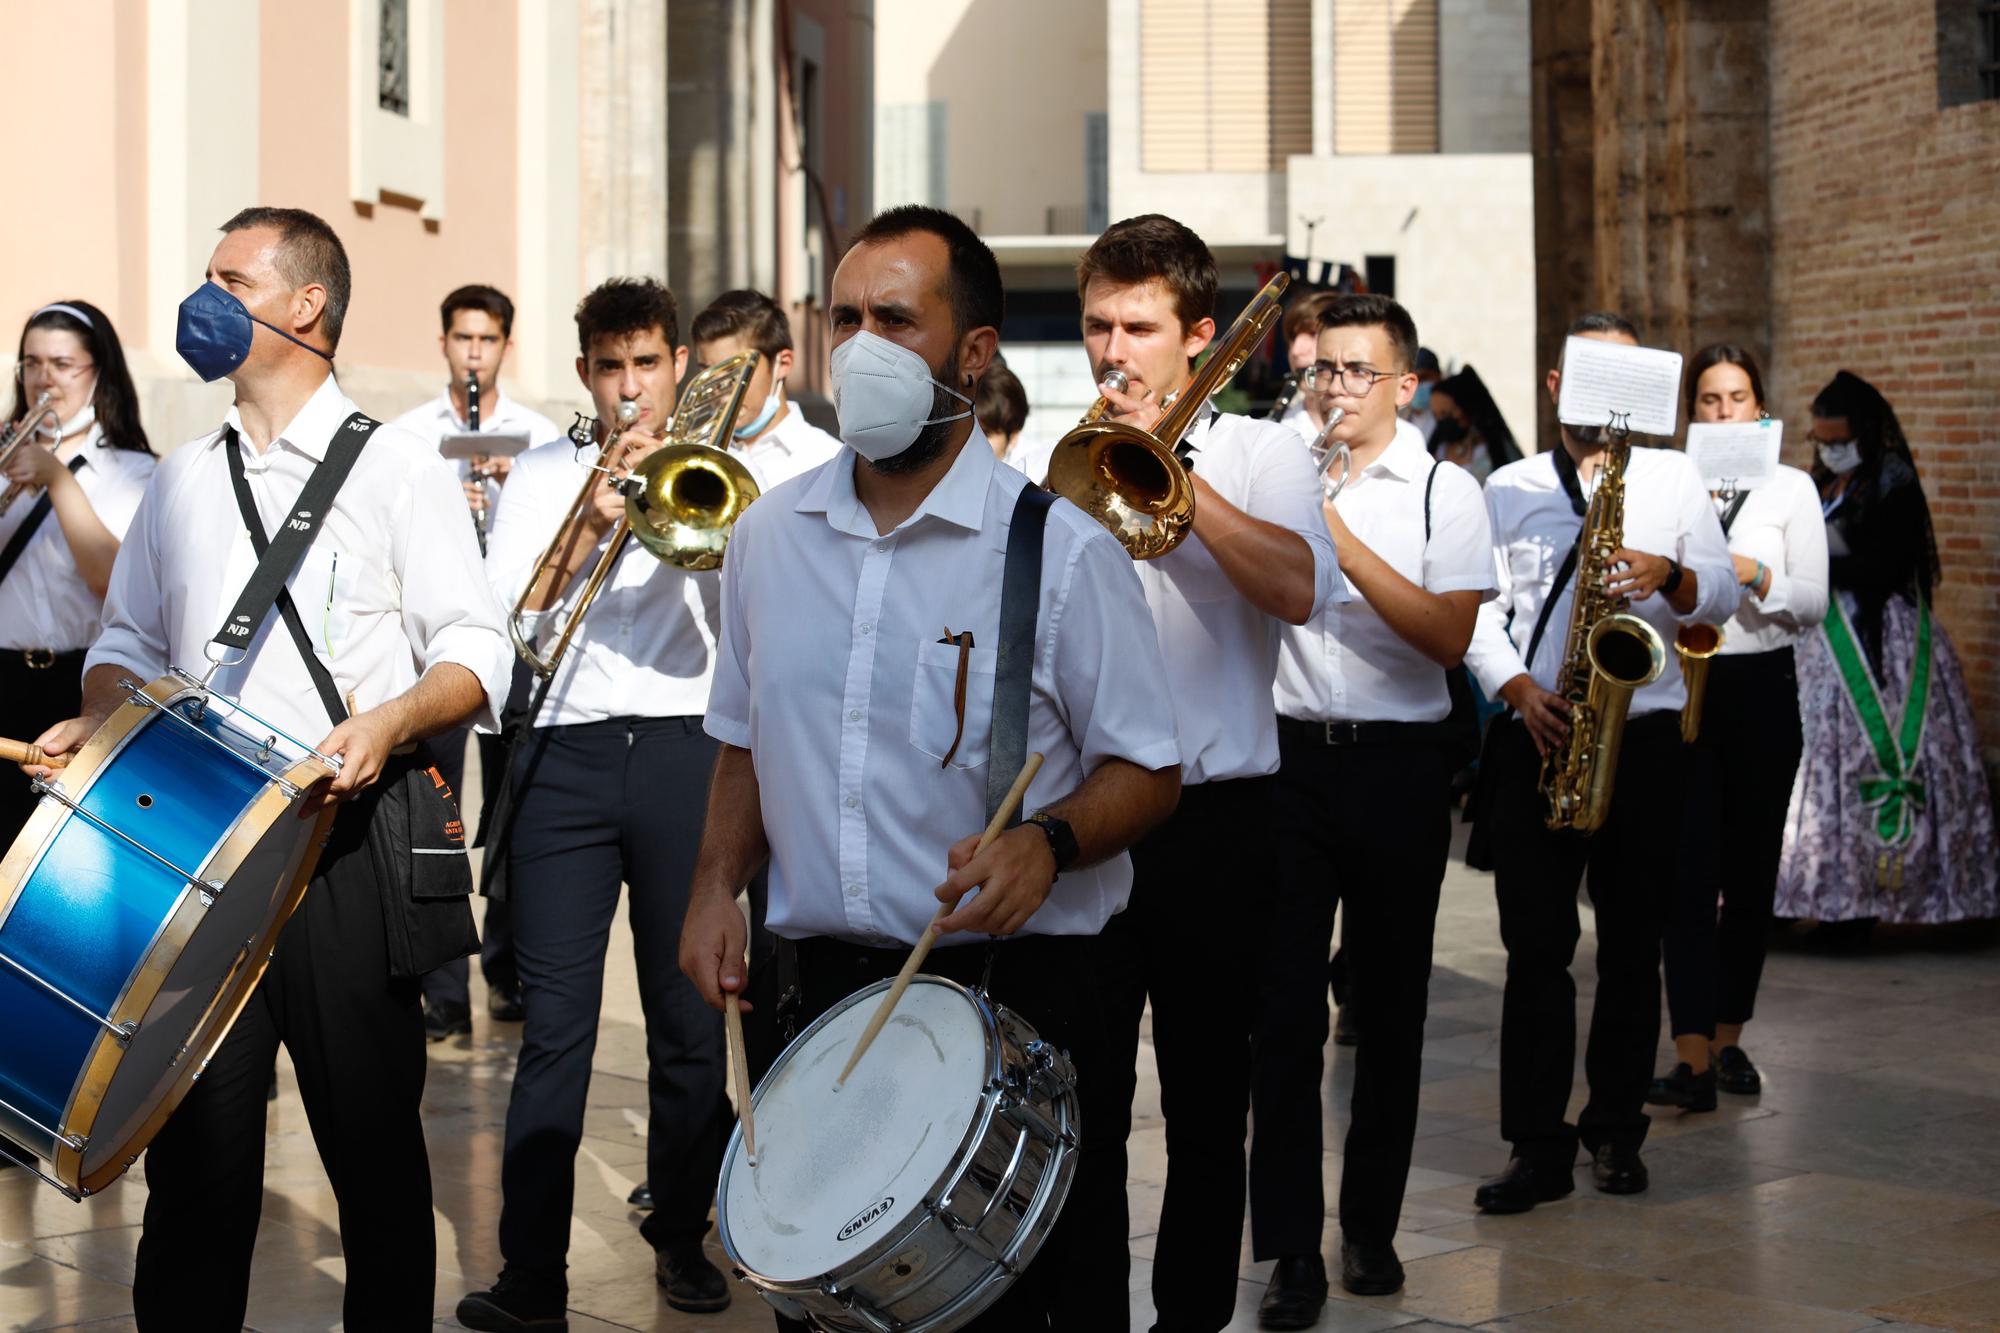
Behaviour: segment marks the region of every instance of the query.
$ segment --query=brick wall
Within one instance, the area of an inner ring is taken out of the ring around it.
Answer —
[[[1875,383],[1893,403],[1911,441],[1933,513],[1944,570],[1936,605],[1963,658],[1990,762],[2000,754],[2000,101],[1939,109],[1936,7],[1930,0],[1788,0],[1770,6],[1771,410],[1787,422],[1790,461],[1804,463],[1803,436],[1811,398],[1837,369],[1847,368]]]

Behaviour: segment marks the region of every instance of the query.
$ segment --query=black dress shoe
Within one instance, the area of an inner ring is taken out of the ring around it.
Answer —
[[[1482,1184],[1475,1192],[1475,1203],[1482,1212],[1494,1214],[1510,1214],[1528,1211],[1538,1204],[1563,1198],[1573,1192],[1574,1182],[1570,1170],[1549,1165],[1539,1166],[1523,1157],[1515,1156],[1502,1174]]]
[[[1718,1090],[1737,1095],[1758,1095],[1761,1091],[1761,1075],[1744,1051],[1739,1046],[1727,1046],[1718,1051],[1714,1067]]]
[[[1650,1105],[1679,1107],[1688,1112],[1714,1111],[1717,1106],[1717,1073],[1713,1066],[1696,1075],[1687,1062],[1676,1063],[1670,1074],[1654,1078],[1645,1099]]]
[[[427,1008],[422,1019],[427,1040],[436,1043],[457,1035],[471,1035],[472,1025],[469,1007]]]
[[[507,1022],[521,1022],[525,1018],[519,987],[505,988],[489,987],[487,1005],[489,1016],[496,1021]]]
[[[1260,1327],[1269,1330],[1296,1330],[1310,1328],[1317,1323],[1328,1294],[1328,1285],[1323,1258],[1317,1254],[1279,1258],[1259,1306]]]
[[[649,1212],[654,1209],[654,1200],[649,1181],[643,1181],[628,1194],[627,1204],[636,1210]]]
[[[1631,1194],[1645,1191],[1649,1185],[1648,1173],[1637,1148],[1614,1144],[1603,1144],[1593,1151],[1593,1177],[1596,1188],[1601,1192],[1612,1194]]]
[[[701,1313],[722,1311],[731,1303],[727,1281],[721,1271],[708,1260],[698,1242],[661,1250],[656,1253],[656,1281],[663,1290],[668,1304],[679,1311]]]
[[[515,1271],[504,1269],[492,1289],[467,1295],[457,1303],[456,1318],[464,1327],[484,1333],[517,1333],[530,1330],[558,1333],[568,1328],[566,1313],[566,1287],[558,1282],[530,1279]]]
[[[1365,1244],[1344,1238],[1342,1246],[1342,1285],[1350,1293],[1363,1296],[1392,1294],[1402,1289],[1405,1279],[1404,1271],[1392,1244]]]

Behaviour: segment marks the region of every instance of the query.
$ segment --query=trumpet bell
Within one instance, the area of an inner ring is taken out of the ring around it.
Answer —
[[[635,540],[662,561],[690,571],[714,570],[721,565],[732,527],[739,516],[761,492],[748,467],[725,451],[703,444],[675,444],[655,451],[634,468],[626,512]]]
[[[1136,560],[1152,559],[1169,552],[1182,540],[1194,517],[1194,491],[1187,469],[1155,436],[1133,426],[1115,421],[1097,421],[1074,428],[1063,437],[1050,459],[1045,486],[1082,507],[1115,535]]]

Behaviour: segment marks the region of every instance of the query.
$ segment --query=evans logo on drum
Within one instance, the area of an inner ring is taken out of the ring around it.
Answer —
[[[844,1242],[887,1215],[894,1204],[894,1196],[889,1196],[871,1205],[853,1218],[840,1229],[836,1239]]]

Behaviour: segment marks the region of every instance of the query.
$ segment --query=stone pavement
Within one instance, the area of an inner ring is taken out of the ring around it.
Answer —
[[[1581,1170],[1575,1197],[1519,1217],[1477,1217],[1471,1188],[1506,1161],[1497,1132],[1497,1031],[1503,961],[1488,880],[1453,863],[1439,926],[1418,1141],[1399,1243],[1409,1285],[1395,1298],[1331,1301],[1320,1328],[1358,1332],[1391,1328],[1820,1330],[2000,1327],[2000,946],[1990,933],[1891,933],[1863,957],[1825,957],[1784,942],[1773,955],[1747,1047],[1766,1074],[1766,1092],[1700,1116],[1656,1113],[1646,1152],[1652,1190],[1622,1200],[1596,1194]],[[628,934],[614,948],[578,1180],[572,1247],[572,1328],[730,1332],[771,1328],[762,1304],[745,1288],[723,1316],[679,1315],[659,1300],[625,1195],[643,1174],[643,1044]],[[74,1205],[18,1171],[0,1172],[0,1328],[129,1329],[131,1267],[144,1198],[144,1165],[103,1195]],[[474,1038],[434,1047],[427,1103],[440,1264],[436,1311],[446,1327],[456,1299],[495,1274],[501,1132],[517,1031],[485,1022],[482,1008]],[[333,1199],[315,1156],[289,1068],[281,1065],[282,1096],[271,1113],[266,1206],[249,1309],[259,1330],[321,1330],[338,1326],[342,1273]],[[1150,1058],[1145,1057],[1132,1149],[1133,1329],[1145,1330],[1153,1314],[1147,1286],[1166,1157]],[[1329,1048],[1327,1199],[1336,1199],[1352,1052]],[[1236,1329],[1251,1329],[1268,1268],[1244,1252]],[[1587,1014],[1591,942],[1588,913],[1577,978]]]

